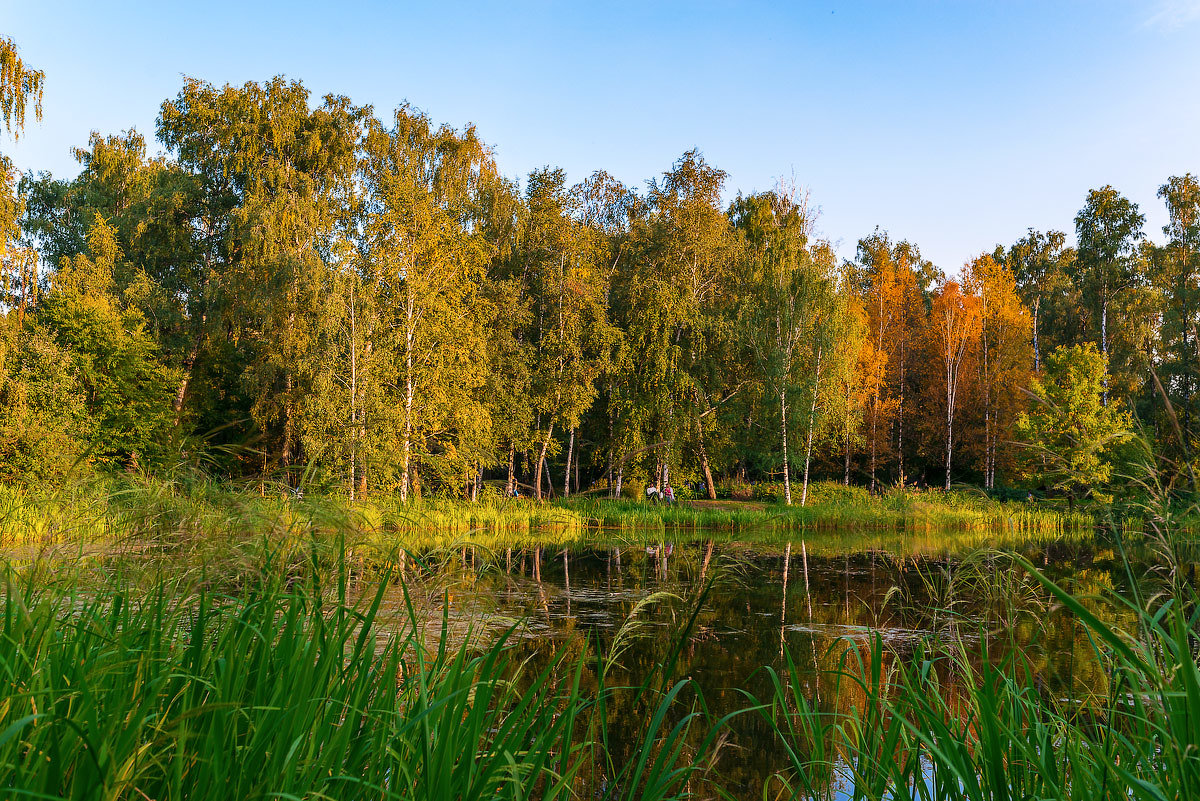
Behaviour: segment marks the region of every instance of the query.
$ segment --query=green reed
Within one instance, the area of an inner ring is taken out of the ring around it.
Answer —
[[[702,769],[703,754],[683,747],[693,728],[709,725],[701,709],[682,709],[687,680],[616,689],[605,685],[604,655],[597,656],[599,687],[585,694],[579,681],[589,657],[558,654],[538,670],[516,657],[505,634],[487,644],[452,635],[447,621],[429,638],[412,604],[398,625],[386,622],[380,608],[390,583],[385,575],[359,602],[351,601],[349,571],[341,568],[330,588],[317,569],[293,584],[265,563],[261,581],[229,594],[169,573],[147,576],[109,562],[99,574],[80,567],[66,576],[10,567],[5,571],[0,650],[0,796],[7,798],[133,799],[372,798],[438,799],[571,798],[598,793],[620,798],[680,798]],[[620,765],[609,756],[603,709],[621,692],[637,693],[645,713],[643,731]]]

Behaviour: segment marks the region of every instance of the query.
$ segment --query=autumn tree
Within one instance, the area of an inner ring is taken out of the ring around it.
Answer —
[[[920,256],[919,248],[905,240],[894,244],[886,232],[878,231],[859,241],[857,251],[858,281],[867,311],[873,346],[876,351],[887,355],[886,368],[875,373],[868,413],[870,484],[872,491],[876,490],[878,460],[883,448],[888,447],[888,429],[895,423],[895,450],[898,482],[905,483],[905,472],[906,398],[911,380],[913,347],[916,333],[923,325],[927,290],[937,273],[932,264]]]
[[[837,307],[835,318],[838,322],[836,337],[837,346],[843,357],[834,363],[829,380],[836,400],[831,406],[835,440],[842,450],[843,484],[849,487],[851,470],[852,450],[864,442],[863,428],[864,418],[874,396],[873,391],[882,385],[882,374],[886,367],[886,354],[877,350],[870,335],[868,315],[861,298],[854,285],[851,269],[843,269],[835,296]]]
[[[931,339],[940,362],[944,393],[945,490],[950,489],[954,443],[954,424],[962,383],[962,370],[968,356],[979,341],[981,318],[980,297],[964,293],[960,284],[952,280],[944,280],[934,295],[929,316]]]
[[[979,299],[979,339],[977,346],[979,393],[983,408],[984,425],[982,469],[985,489],[994,489],[1001,448],[1011,439],[1012,426],[1023,405],[1024,391],[1030,380],[1031,325],[1029,312],[1020,301],[1014,277],[1009,268],[984,254],[966,265],[963,277],[968,292]]]

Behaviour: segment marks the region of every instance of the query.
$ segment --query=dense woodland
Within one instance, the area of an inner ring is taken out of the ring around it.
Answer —
[[[75,151],[81,172],[70,181],[0,165],[0,251],[4,315],[0,335],[0,480],[49,483],[81,469],[152,471],[191,463],[218,477],[316,481],[358,497],[378,492],[475,498],[482,489],[535,495],[638,491],[648,482],[691,483],[711,496],[722,479],[781,482],[787,501],[800,503],[815,477],[868,486],[976,484],[997,491],[1020,486],[1103,491],[1134,447],[1121,432],[1141,428],[1162,458],[1165,475],[1185,478],[1200,438],[1197,321],[1200,317],[1200,183],[1191,173],[1166,178],[1158,194],[1170,215],[1163,246],[1150,243],[1139,208],[1110,185],[1088,192],[1074,221],[1076,248],[1062,231],[1037,231],[945,271],[922,257],[918,245],[877,229],[859,240],[854,260],[841,260],[816,231],[815,207],[797,186],[730,198],[725,173],[693,149],[642,187],[626,187],[602,170],[572,186],[561,169],[541,168],[518,180],[505,177],[479,131],[441,126],[407,104],[386,115],[337,95],[315,100],[301,83],[283,79],[222,88],[193,78],[160,106],[153,147],[139,131],[97,134]],[[43,78],[0,38],[2,118],[9,136],[37,135],[25,112],[38,110]]]

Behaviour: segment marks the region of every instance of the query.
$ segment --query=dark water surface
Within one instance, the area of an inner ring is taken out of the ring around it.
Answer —
[[[1086,535],[1010,543],[1000,549],[981,549],[980,538],[931,531],[912,536],[842,531],[788,537],[775,533],[730,537],[691,532],[682,541],[656,535],[653,542],[626,536],[619,545],[577,547],[556,545],[515,550],[455,549],[451,565],[443,567],[445,613],[459,627],[495,633],[515,624],[516,647],[537,665],[562,648],[593,660],[622,643],[609,683],[638,685],[650,678],[660,683],[664,666],[674,662],[670,680],[692,679],[678,714],[703,707],[714,717],[770,699],[773,684],[765,666],[785,674],[790,659],[804,697],[826,709],[846,709],[864,699],[846,682],[835,688],[836,670],[863,677],[872,671],[870,643],[880,638],[886,661],[918,659],[938,645],[961,644],[977,661],[986,645],[993,661],[1019,653],[1045,693],[1080,698],[1098,680],[1098,669],[1085,633],[1013,560],[1016,553],[1079,594],[1119,587],[1128,573],[1113,551]],[[781,746],[760,713],[744,713],[733,721],[717,766],[725,788],[739,798],[762,798],[764,781],[787,766]],[[618,758],[626,738],[645,724],[644,712],[616,704],[608,714]],[[951,693],[969,677],[946,675],[943,686]],[[595,686],[596,673],[590,666],[584,677],[585,690]]]

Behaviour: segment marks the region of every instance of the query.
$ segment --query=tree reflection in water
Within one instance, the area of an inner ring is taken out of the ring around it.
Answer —
[[[871,676],[884,676],[894,660],[910,660],[936,642],[964,642],[975,655],[975,667],[985,644],[992,660],[1020,649],[1046,692],[1083,698],[1106,682],[1083,632],[1011,564],[1011,552],[931,547],[927,531],[907,549],[902,538],[862,549],[845,548],[846,532],[823,533],[774,543],[722,541],[699,532],[682,542],[664,538],[651,542],[562,548],[559,559],[543,559],[541,545],[490,557],[484,550],[456,561],[462,573],[444,611],[465,628],[496,631],[519,620],[515,647],[538,669],[557,651],[589,656],[582,684],[592,693],[599,684],[596,656],[609,654],[618,632],[637,608],[640,626],[605,675],[606,686],[638,687],[674,658],[673,675],[660,678],[664,688],[674,679],[692,679],[695,697],[684,693],[675,721],[692,709],[704,709],[713,720],[773,695],[771,667],[790,693],[829,713],[863,707]],[[780,742],[763,715],[746,713],[733,718],[716,766],[723,788],[738,797],[761,798],[764,782],[789,765]],[[1081,593],[1121,582],[1126,574],[1113,556],[1088,540],[1025,544],[1014,549]],[[631,692],[614,694],[606,708],[611,750],[617,763],[644,729],[651,696]],[[941,674],[938,686],[951,705],[969,677]],[[839,795],[830,771],[821,792]],[[884,646],[878,651],[865,647],[877,636]],[[697,747],[703,727],[696,727],[691,735]],[[641,601],[657,593],[656,602],[638,608]]]

